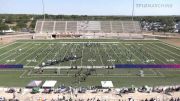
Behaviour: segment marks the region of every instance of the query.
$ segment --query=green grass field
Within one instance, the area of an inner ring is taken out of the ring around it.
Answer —
[[[102,67],[112,66],[116,64],[180,64],[180,48],[157,40],[124,40],[102,39],[73,39],[65,39],[63,40],[23,40],[8,44],[8,45],[0,47],[0,64],[23,64],[25,69],[0,69],[0,82],[0,86],[25,86],[29,81],[34,80],[48,80],[52,79],[54,80],[58,80],[58,85],[63,84],[77,86],[100,85],[100,81],[105,80],[112,80],[115,86],[118,87],[136,85],[136,86],[147,85],[152,85],[150,86],[159,85],[172,85],[180,83],[180,69],[143,69],[145,76],[143,77],[139,77],[139,71],[142,69],[106,69]],[[53,65],[53,67],[59,67],[58,73],[54,73],[58,71],[55,69],[44,70],[44,72],[40,74],[36,72],[33,68],[40,65],[44,62],[55,60],[61,60],[70,55],[74,55],[82,57],[76,60],[74,60],[63,62]],[[98,69],[85,79],[86,80],[76,84],[76,81],[83,78],[84,74],[87,70],[87,67],[101,67],[104,69]],[[61,67],[73,67],[71,66],[83,67],[78,78],[73,77],[80,69],[75,70],[67,69],[61,69]]]
[[[159,41],[129,41],[97,40],[59,40],[61,41],[55,40],[57,41],[18,41],[5,47],[1,47],[0,50],[0,63],[3,64],[22,64],[26,67],[32,67],[40,65],[43,62],[45,62],[49,60],[59,59],[63,59],[63,58],[72,54],[79,56],[82,56],[82,58],[75,61],[64,62],[62,63],[57,64],[57,66],[75,66],[73,65],[82,66],[105,66],[109,65],[130,63],[133,64],[179,64],[180,62],[180,49],[174,46],[173,46],[163,43]],[[98,46],[86,46],[86,44],[93,43],[93,42],[98,43]]]

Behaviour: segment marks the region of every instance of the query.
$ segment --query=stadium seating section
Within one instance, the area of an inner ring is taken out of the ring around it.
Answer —
[[[36,22],[36,26],[35,29],[36,33],[137,33],[141,32],[141,30],[140,23],[137,21],[43,21],[39,20]]]

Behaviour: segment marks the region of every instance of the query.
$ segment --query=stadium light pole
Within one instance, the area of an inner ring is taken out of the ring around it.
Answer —
[[[42,0],[43,13],[43,19],[45,22],[45,9],[44,0]]]
[[[134,2],[135,4],[134,0],[131,2],[133,2],[132,5],[133,6],[132,9],[132,21],[134,21]]]
[[[134,26],[134,22],[133,23],[134,19],[134,0],[132,0],[132,21]],[[131,38],[131,34],[129,34],[130,36],[129,37]],[[134,28],[135,28],[136,27],[134,27]]]

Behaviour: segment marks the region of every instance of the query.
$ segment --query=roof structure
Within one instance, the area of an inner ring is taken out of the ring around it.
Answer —
[[[101,84],[103,88],[110,88],[114,87],[112,81],[101,81]]]
[[[42,81],[40,80],[34,80],[29,83],[28,84],[26,87],[28,88],[39,87],[42,83]]]
[[[56,80],[49,80],[45,81],[45,83],[41,86],[44,88],[53,88],[57,82]]]

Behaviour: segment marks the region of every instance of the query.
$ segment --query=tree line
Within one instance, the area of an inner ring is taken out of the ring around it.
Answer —
[[[20,14],[0,14],[0,30],[6,30],[10,28],[15,29],[13,30],[18,30],[22,28],[26,28],[33,29],[35,28],[36,21],[44,18],[44,15]],[[132,20],[132,16],[97,16],[79,15],[53,15],[45,14],[45,18],[49,20],[63,20],[61,21],[70,20],[75,20],[82,21],[80,20],[93,21],[106,21],[110,20],[114,21],[119,20],[126,20],[130,21]],[[175,25],[173,24],[180,21],[180,16],[135,16],[134,15],[133,20],[143,22],[141,21],[154,22],[160,22],[170,28],[173,28],[171,27]],[[167,27],[166,29],[168,29]]]

